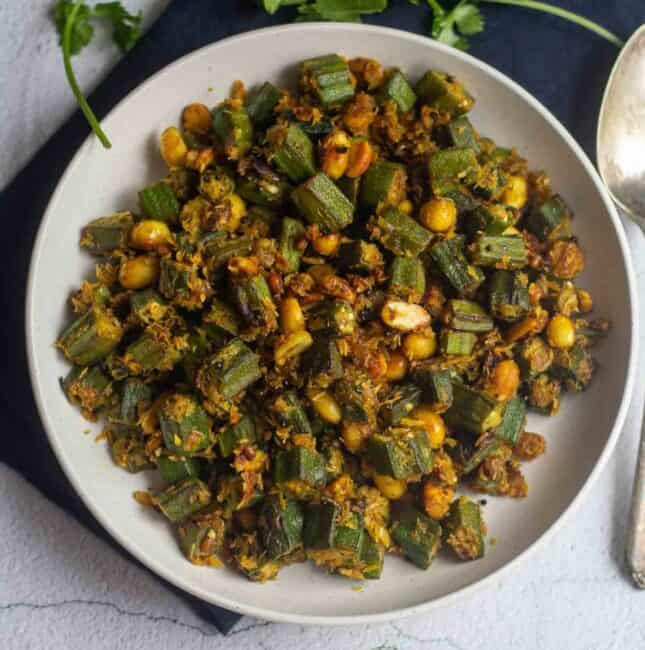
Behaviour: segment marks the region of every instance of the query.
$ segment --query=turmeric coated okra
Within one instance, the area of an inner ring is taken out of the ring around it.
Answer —
[[[161,134],[161,154],[168,167],[167,177],[139,191],[139,210],[94,219],[81,231],[81,247],[97,257],[95,280],[85,281],[71,299],[76,317],[56,342],[73,367],[62,385],[67,397],[89,420],[101,419],[114,462],[130,472],[158,469],[167,486],[146,500],[175,525],[180,549],[192,563],[216,567],[221,559],[255,582],[274,578],[284,565],[309,559],[325,570],[356,579],[379,578],[386,552],[402,555],[424,570],[444,550],[462,561],[483,557],[487,532],[481,503],[472,493],[520,498],[528,493],[521,465],[546,451],[543,437],[525,430],[527,409],[555,415],[564,393],[585,390],[596,369],[589,349],[609,331],[608,322],[591,318],[592,294],[574,284],[586,261],[571,228],[573,213],[542,172],[532,172],[517,151],[500,147],[478,132],[467,116],[475,100],[452,76],[429,70],[416,84],[401,70],[386,70],[376,61],[331,54],[301,62],[298,90],[283,90],[268,82],[249,93],[236,81],[228,99],[212,109],[196,102],[184,108],[181,129],[171,126]]]

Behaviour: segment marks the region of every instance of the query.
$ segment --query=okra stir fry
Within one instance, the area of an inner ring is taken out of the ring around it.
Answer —
[[[481,494],[523,498],[528,488],[520,466],[545,452],[545,438],[525,430],[527,409],[555,415],[563,392],[577,393],[589,386],[595,367],[589,348],[610,328],[607,320],[591,320],[592,295],[573,283],[584,267],[584,254],[570,230],[572,213],[543,172],[529,172],[525,159],[478,133],[467,116],[475,101],[454,77],[430,70],[414,86],[401,70],[386,70],[375,60],[328,55],[301,62],[297,92],[280,89],[268,82],[248,94],[240,81],[234,84],[228,99],[213,109],[196,102],[183,109],[181,129],[170,127],[161,134],[160,152],[169,169],[165,178],[139,192],[139,209],[94,219],[81,231],[80,246],[98,258],[94,281],[85,281],[71,300],[76,316],[56,343],[74,367],[62,384],[67,397],[88,419],[105,421],[103,433],[115,463],[131,473],[156,468],[167,487],[134,495],[143,504],[158,509],[174,526],[182,551],[193,564],[216,565],[222,560],[256,582],[275,578],[282,566],[310,559],[328,571],[356,579],[380,577],[385,552],[401,555],[426,570],[441,549],[464,561],[483,557],[486,535]]]

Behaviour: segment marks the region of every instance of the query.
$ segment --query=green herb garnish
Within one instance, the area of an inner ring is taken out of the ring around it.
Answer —
[[[104,20],[112,24],[112,39],[123,53],[127,52],[135,45],[141,34],[141,14],[134,15],[127,12],[120,2],[99,3],[92,8],[80,0],[59,0],[54,7],[53,16],[59,35],[59,42],[63,51],[63,58],[66,75],[73,93],[86,119],[104,147],[110,148],[111,144],[101,127],[99,122],[84,96],[75,77],[71,63],[71,58],[81,52],[92,40],[94,33],[94,28],[90,21],[93,19]]]

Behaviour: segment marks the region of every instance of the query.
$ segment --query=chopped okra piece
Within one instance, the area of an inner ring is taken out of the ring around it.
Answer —
[[[335,181],[337,185],[350,202],[355,210],[356,209],[359,201],[360,183],[360,177],[356,178],[351,178],[346,175]]]
[[[301,250],[297,246],[298,242],[304,237],[305,229],[300,221],[286,217],[282,221],[280,238],[278,248],[279,254],[281,255],[284,266],[284,270],[289,273],[293,273],[298,271],[302,254]]]
[[[531,379],[528,386],[528,404],[531,408],[544,415],[554,415],[559,409],[562,386],[559,380],[549,376],[547,373],[542,373]]]
[[[429,105],[439,111],[448,113],[452,116],[459,116],[470,111],[474,103],[472,96],[466,91],[462,84],[456,81],[452,76],[433,71],[427,71],[416,85],[415,90],[421,102]]]
[[[292,183],[301,183],[315,174],[316,170],[313,144],[307,135],[297,124],[293,123],[281,123],[273,127],[267,133],[267,138],[271,148],[270,158],[279,170],[287,176]]]
[[[474,471],[485,459],[499,451],[503,444],[503,440],[494,433],[487,433],[475,438],[472,434],[459,434],[456,438],[456,444],[452,451],[453,457],[459,467],[462,474],[467,475]]]
[[[455,239],[445,239],[434,244],[430,250],[430,255],[438,270],[461,296],[472,297],[484,280],[484,276],[481,270],[469,264],[464,255],[460,241]]]
[[[265,582],[276,577],[281,567],[280,562],[269,558],[264,548],[261,543],[257,534],[254,533],[250,534],[240,534],[233,538],[229,545],[230,552],[235,565],[243,575],[253,582]]]
[[[235,339],[206,360],[198,372],[196,379],[196,385],[205,397],[216,406],[238,396],[245,389],[263,376],[259,364],[259,356],[239,339]]]
[[[157,460],[157,466],[162,477],[167,483],[176,483],[189,478],[199,478],[202,468],[202,464],[198,458],[162,455]]]
[[[364,534],[360,555],[362,578],[367,579],[380,579],[384,561],[385,552],[383,547],[372,539],[369,534]]]
[[[123,336],[123,327],[117,318],[108,310],[95,306],[88,310],[68,326],[59,337],[56,344],[73,364],[82,366],[94,364],[104,358],[117,347]]]
[[[470,258],[473,264],[483,267],[492,267],[500,269],[516,269],[525,266],[528,260],[528,255],[524,239],[520,236],[511,235],[507,236],[492,236],[479,234],[469,248]]]
[[[307,324],[309,331],[319,333],[325,333],[337,336],[346,336],[352,334],[356,327],[356,320],[354,312],[351,306],[347,303],[340,300],[328,299],[318,302],[307,314]]]
[[[330,178],[323,173],[319,172],[296,188],[292,193],[291,197],[298,211],[308,223],[319,226],[323,232],[328,233],[340,231],[352,223],[354,210],[352,204]]]
[[[121,424],[132,425],[137,424],[141,412],[152,403],[153,392],[151,384],[147,383],[135,378],[131,378],[124,381],[121,386],[119,408],[117,413],[111,415],[110,420]]]
[[[453,299],[448,302],[445,314],[445,321],[448,326],[456,330],[467,332],[486,332],[491,330],[495,327],[493,320],[477,302],[460,299]]]
[[[161,268],[159,282],[159,290],[164,297],[175,302],[183,308],[194,310],[200,308],[211,293],[210,287],[206,281],[199,277],[195,269],[192,265],[174,261],[168,258],[163,258],[161,262]]]
[[[401,164],[387,161],[377,161],[372,164],[362,178],[359,199],[359,205],[366,210],[374,210],[385,207],[398,205],[404,199],[407,180],[407,175],[405,166]]]
[[[236,185],[236,191],[241,197],[250,202],[269,208],[277,208],[286,204],[293,188],[288,182],[275,173],[270,173],[261,175],[258,173],[249,173],[238,179]]]
[[[531,379],[539,374],[547,371],[551,367],[554,356],[554,350],[549,346],[545,340],[538,336],[528,338],[520,344],[515,356],[516,363],[517,362],[521,372],[522,380]]]
[[[584,391],[588,386],[593,376],[595,368],[594,360],[586,349],[579,345],[575,345],[569,349],[555,349],[553,363],[550,369],[551,374],[562,382],[566,389],[576,392]]]
[[[241,325],[239,316],[234,308],[221,300],[214,298],[211,302],[210,308],[202,317],[202,322],[210,335],[238,336]]]
[[[439,129],[439,135],[442,142],[447,147],[471,148],[476,154],[480,154],[480,145],[475,130],[467,116],[461,116],[452,120],[446,125]]]
[[[439,523],[410,506],[406,506],[400,512],[391,530],[392,539],[403,551],[406,558],[422,569],[429,568],[441,545],[442,529]]]
[[[496,428],[502,421],[503,405],[498,402],[484,392],[466,386],[462,384],[453,382],[453,403],[451,407],[444,415],[446,422],[455,429],[467,431],[474,434],[479,434]]]
[[[335,339],[325,335],[319,335],[314,338],[314,344],[304,352],[301,357],[301,369],[312,384],[325,388],[343,376],[343,367],[341,357]]]
[[[204,328],[192,328],[187,339],[187,349],[182,357],[181,364],[189,383],[193,384],[198,370],[206,358],[212,352],[213,346],[213,340],[217,337],[210,337]]]
[[[426,273],[424,265],[420,259],[416,258],[398,257],[393,258],[390,268],[390,277],[389,288],[390,292],[400,297],[408,300],[412,302],[419,302],[425,293],[426,287]]]
[[[417,257],[428,247],[433,237],[431,232],[422,226],[415,220],[394,207],[390,207],[381,214],[376,216],[372,222],[371,236],[376,239],[388,250],[397,255],[404,257]]]
[[[451,406],[453,399],[453,393],[451,375],[450,370],[442,370],[431,363],[425,362],[417,365],[412,372],[412,379],[416,384],[422,388],[424,401],[428,402],[436,412],[443,412]]]
[[[468,235],[473,236],[478,232],[484,232],[490,235],[499,235],[515,224],[516,217],[516,213],[512,210],[498,204],[480,204],[475,209],[468,212],[464,220],[464,228]]]
[[[516,445],[524,429],[526,418],[526,404],[523,398],[519,397],[513,397],[506,405],[500,425],[494,431],[496,437],[501,439],[512,446]]]
[[[186,338],[182,336],[174,336],[164,322],[157,322],[148,326],[141,336],[128,345],[121,360],[128,373],[135,375],[147,374],[156,371],[169,371],[179,362],[187,350],[188,346]]]
[[[222,233],[217,233],[217,236],[211,238],[204,242],[202,248],[207,268],[212,273],[226,264],[230,258],[235,256],[244,257],[250,255],[252,251],[253,243],[251,239],[246,237],[229,238]]]
[[[278,324],[276,307],[266,280],[261,274],[251,277],[241,277],[233,279],[231,286],[234,302],[243,320],[247,325],[258,328],[262,333],[267,334],[275,330]]]
[[[448,516],[444,521],[445,541],[461,560],[474,560],[484,556],[484,526],[480,505],[466,497],[461,496],[452,503]]]
[[[178,219],[180,208],[179,202],[171,186],[163,180],[144,189],[139,192],[139,203],[142,215],[146,218],[167,223],[175,223]]]
[[[167,302],[158,292],[153,289],[146,289],[133,292],[130,297],[130,306],[133,314],[137,317],[139,321],[145,325],[158,321],[166,315],[169,307]]]
[[[355,92],[353,79],[346,61],[337,54],[330,54],[303,61],[301,65],[301,85],[304,91],[312,91],[325,109],[341,105],[353,97]]]
[[[113,394],[112,379],[104,373],[100,366],[84,367],[75,366],[64,380],[63,387],[69,402],[81,408],[84,412],[93,413],[107,404]]]
[[[102,217],[95,219],[85,226],[81,231],[80,246],[94,254],[106,254],[116,250],[122,250],[126,248],[128,243],[130,231],[135,222],[132,213],[128,211],[123,211],[110,216]]]
[[[422,396],[422,389],[414,383],[406,383],[395,385],[383,401],[380,408],[379,414],[388,425],[396,425],[404,418],[408,416],[421,402]]]
[[[252,145],[253,133],[253,125],[245,108],[222,105],[213,110],[212,117],[213,129],[218,138],[223,145],[227,158],[234,161],[240,160],[245,155]]]
[[[347,243],[343,243],[340,247],[337,260],[338,270],[361,274],[368,274],[383,266],[383,257],[377,245],[360,240]]]
[[[538,206],[534,207],[526,216],[523,224],[525,229],[533,234],[542,241],[550,239],[556,239],[568,235],[569,228],[570,214],[569,208],[564,201],[559,195],[555,195]]]
[[[344,373],[342,378],[338,380],[334,386],[334,395],[341,408],[344,421],[366,423],[374,420],[378,404],[377,392],[369,376],[351,367]]]
[[[388,429],[382,433],[375,433],[368,440],[366,450],[366,458],[378,474],[386,475],[396,479],[406,479],[419,474],[423,475],[429,473],[433,466],[433,455],[428,435],[425,429],[398,426]]]
[[[218,512],[207,512],[203,514],[199,514],[184,522],[178,527],[179,545],[186,558],[192,563],[198,565],[207,565],[220,566],[216,554],[223,549],[226,527],[225,521]]]
[[[226,517],[229,519],[233,512],[237,512],[257,504],[263,499],[263,495],[256,483],[243,475],[230,473],[218,477],[217,482],[217,502],[221,503]]]
[[[275,113],[274,109],[280,100],[282,93],[278,88],[269,82],[265,82],[254,94],[246,107],[249,117],[255,126],[265,126],[273,121]]]
[[[509,322],[514,322],[526,316],[530,309],[528,289],[522,283],[517,274],[506,270],[497,270],[491,277],[489,285],[489,304],[491,312],[495,318]]]
[[[319,488],[324,486],[326,480],[325,461],[321,455],[304,447],[299,446],[276,454],[274,466],[274,479],[276,484],[288,487],[293,483],[294,491],[298,491],[301,483],[314,488]]]
[[[273,410],[280,426],[289,430],[290,435],[302,433],[313,433],[312,427],[303,404],[294,390],[290,390],[283,393],[277,397],[273,404]]]
[[[448,329],[444,329],[440,332],[439,341],[439,347],[442,354],[451,356],[454,355],[460,355],[464,356],[472,354],[478,339],[476,334],[472,332],[458,331]]]
[[[159,412],[159,420],[165,446],[171,453],[190,456],[205,450],[212,444],[211,419],[196,399],[190,395],[175,393],[164,400]]]
[[[231,424],[222,429],[217,437],[220,455],[223,458],[228,458],[232,456],[234,450],[239,446],[251,444],[256,442],[258,438],[257,434],[255,418],[249,415],[243,415],[239,421],[234,424]]]
[[[212,496],[208,486],[197,478],[189,478],[182,482],[172,485],[153,496],[153,502],[171,522],[178,523],[187,519],[210,504]]]
[[[414,107],[417,98],[415,93],[405,75],[399,70],[394,70],[386,81],[379,94],[379,101],[382,103],[388,100],[395,102],[398,108],[402,113],[406,113]]]
[[[258,526],[261,539],[268,556],[273,559],[279,559],[302,547],[302,536],[304,521],[304,516],[301,506],[296,500],[283,498],[277,495],[270,495],[265,498],[260,511]]]
[[[109,436],[111,454],[114,461],[118,466],[130,473],[136,473],[154,468],[154,465],[148,456],[146,449],[146,442],[140,429],[136,426],[118,425],[112,425],[110,428],[113,434],[113,438]]]
[[[430,158],[429,171],[432,190],[436,196],[441,196],[458,188],[460,184],[474,185],[478,179],[479,171],[479,164],[474,150],[469,148],[452,147],[447,149],[439,150]]]

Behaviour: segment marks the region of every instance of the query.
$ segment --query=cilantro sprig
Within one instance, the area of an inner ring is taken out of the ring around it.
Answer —
[[[593,32],[621,48],[623,43],[617,36],[596,23],[578,14],[549,3],[533,0],[459,0],[455,3],[451,2],[448,8],[437,0],[425,0],[433,14],[431,35],[439,41],[460,49],[467,49],[469,45],[469,38],[483,31],[485,27],[485,21],[478,4],[482,3],[508,5],[552,14],[572,22]],[[295,21],[314,20],[360,22],[362,15],[384,12],[388,5],[388,0],[258,0],[263,8],[269,13],[273,14],[283,7],[297,5]],[[409,3],[418,6],[422,0],[408,0]]]
[[[58,0],[53,10],[53,18],[59,34],[59,42],[63,52],[64,67],[70,87],[87,121],[105,148],[110,148],[111,144],[85,97],[76,79],[72,65],[72,57],[80,53],[91,41],[94,35],[93,19],[106,21],[112,26],[112,39],[124,54],[133,48],[141,34],[141,14],[132,15],[118,2],[99,3],[91,7],[81,0]]]

